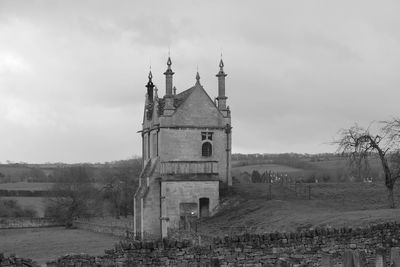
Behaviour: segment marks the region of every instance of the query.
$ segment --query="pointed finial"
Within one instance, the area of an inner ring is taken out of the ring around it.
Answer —
[[[155,98],[158,98],[158,90],[157,86],[154,86],[154,92]]]
[[[152,76],[153,78],[152,74],[151,69],[150,67],[149,76],[148,74],[149,81],[152,81]]]
[[[200,76],[198,71],[197,70],[196,79],[196,85],[197,83],[200,84]]]
[[[171,58],[170,60],[170,55],[168,58],[167,64],[169,69],[171,67],[172,63]]]
[[[223,71],[224,64],[222,58],[220,60],[219,66],[221,71]]]

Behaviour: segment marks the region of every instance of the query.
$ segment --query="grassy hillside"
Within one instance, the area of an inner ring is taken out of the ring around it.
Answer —
[[[272,185],[272,200],[269,200],[269,184],[235,184],[232,191],[225,199],[222,209],[214,216],[201,222],[199,228],[201,232],[207,235],[221,235],[232,233],[253,232],[257,233],[279,231],[293,231],[313,227],[322,226],[327,227],[358,226],[392,220],[400,221],[400,209],[387,209],[386,196],[386,189],[382,183],[337,183],[323,184],[311,184],[311,199],[307,200],[303,197],[298,197],[286,188],[276,184]],[[398,194],[395,198],[398,206],[400,202]],[[396,187],[397,193],[400,187]]]

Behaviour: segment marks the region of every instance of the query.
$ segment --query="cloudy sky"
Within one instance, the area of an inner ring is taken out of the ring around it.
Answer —
[[[194,85],[197,65],[201,76],[201,82],[212,98],[216,96],[218,64],[222,50],[227,75],[227,93],[233,121],[233,153],[270,153],[291,152],[308,153],[331,152],[336,149],[328,144],[336,135],[340,128],[349,127],[355,122],[367,126],[371,121],[388,119],[400,113],[400,1],[323,1],[319,0],[291,1],[204,1],[97,1],[36,1],[0,0],[0,161],[53,162],[101,162],[128,158],[141,153],[140,131],[146,82],[150,63],[156,85],[164,92],[164,75],[169,48],[175,73],[174,82],[179,92]]]

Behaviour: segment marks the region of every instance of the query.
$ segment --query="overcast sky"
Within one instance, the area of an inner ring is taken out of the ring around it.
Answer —
[[[155,82],[162,96],[165,91],[164,75],[169,47],[175,75],[174,82],[179,92],[194,85],[197,65],[199,70],[202,84],[212,98],[216,97],[218,64],[222,50],[227,75],[226,90],[232,114],[234,153],[277,153],[290,152],[309,153],[332,152],[336,149],[328,144],[336,135],[339,129],[350,126],[355,122],[367,126],[371,121],[389,119],[400,114],[400,1],[297,1],[204,1],[81,1],[13,1],[0,0],[0,161],[53,162],[99,162],[124,159],[141,154],[141,138],[137,132],[141,127],[145,88],[150,61]]]

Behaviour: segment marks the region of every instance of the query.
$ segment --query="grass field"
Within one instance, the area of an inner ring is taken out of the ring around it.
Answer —
[[[44,264],[50,260],[55,259],[68,253],[87,253],[93,255],[100,255],[104,253],[104,249],[108,249],[113,248],[114,244],[119,240],[117,237],[75,229],[67,229],[56,227],[51,228],[34,228],[24,229],[0,230],[0,252],[8,254],[14,253],[19,256],[29,258],[31,258],[40,264]]]
[[[201,222],[199,230],[206,235],[222,235],[233,232],[238,233],[245,231],[257,233],[280,231],[290,231],[319,226],[331,227],[354,226],[360,226],[387,221],[400,221],[400,209],[387,209],[386,190],[383,184],[347,183],[335,183],[325,184],[311,184],[311,200],[307,200],[303,197],[299,198],[291,191],[286,188],[276,184],[272,185],[272,200],[269,200],[269,184],[234,184],[233,190],[229,196],[225,198],[226,206],[214,216]],[[400,204],[398,193],[396,199],[397,205]],[[398,187],[395,192],[400,192]]]

